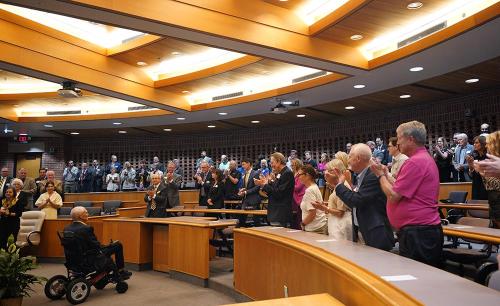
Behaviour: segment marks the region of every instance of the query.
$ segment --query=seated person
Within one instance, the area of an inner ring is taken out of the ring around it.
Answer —
[[[124,270],[124,265],[123,248],[121,243],[117,241],[105,246],[101,245],[94,233],[93,227],[86,224],[89,215],[85,207],[78,206],[71,209],[71,215],[73,222],[64,228],[64,232],[73,232],[75,236],[79,236],[85,243],[84,249],[88,251],[91,250],[100,250],[104,255],[108,256],[115,255],[115,263],[119,273],[122,277],[126,278],[130,277],[132,273]]]

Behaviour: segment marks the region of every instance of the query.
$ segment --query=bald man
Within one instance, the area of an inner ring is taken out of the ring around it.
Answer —
[[[73,232],[75,236],[79,238],[79,240],[83,242],[83,248],[85,252],[91,250],[99,250],[107,256],[115,255],[115,262],[118,273],[125,279],[130,277],[132,273],[124,270],[124,266],[123,247],[121,243],[117,241],[105,246],[101,245],[94,233],[93,227],[86,224],[89,216],[85,207],[78,206],[71,209],[71,217],[73,222],[64,228],[64,232]]]
[[[335,188],[336,195],[348,206],[353,210],[353,241],[357,241],[358,229],[361,233],[366,245],[387,251],[392,249],[394,245],[394,236],[386,212],[386,197],[380,186],[377,176],[370,169],[372,154],[370,147],[365,144],[360,143],[352,146],[349,155],[348,163],[353,172],[357,174],[357,182],[352,191],[344,185],[347,173],[338,173],[339,181]]]

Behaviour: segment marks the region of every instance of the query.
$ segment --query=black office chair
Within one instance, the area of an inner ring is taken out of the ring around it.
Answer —
[[[468,210],[467,212],[468,216],[472,217],[489,219],[489,211],[485,210]],[[469,200],[465,203],[470,204],[476,204],[489,205],[488,201],[486,200]]]
[[[89,215],[90,216],[100,216],[102,211],[102,208],[100,207],[88,207],[86,208]]]
[[[448,199],[441,199],[440,202],[445,203],[465,203],[468,193],[467,191],[450,191]],[[457,209],[449,209],[448,212],[446,219],[448,219],[450,223],[454,224],[458,221],[457,220],[465,216],[465,212],[463,210]]]
[[[470,243],[476,243],[481,244],[484,242],[463,238],[453,237],[452,239],[453,243],[451,247],[443,249],[443,257],[447,260],[459,263],[459,274],[463,277],[464,269],[464,264],[473,264],[477,267],[490,258],[492,251],[491,243],[487,245],[486,249],[482,250],[472,249],[470,245],[466,248],[460,247],[460,240]],[[487,219],[467,217],[462,217],[457,222],[457,224],[468,226],[483,227],[489,227],[489,220]]]
[[[215,229],[213,232],[213,237],[209,240],[209,244],[217,248],[217,254],[220,258],[228,254],[231,258],[233,255],[233,250],[234,242],[233,233],[234,225],[224,229]]]
[[[196,212],[192,214],[194,215],[192,216],[201,217],[205,216],[205,213]],[[208,207],[206,206],[195,206],[194,209],[208,209]]]
[[[118,200],[108,200],[103,202],[103,211],[108,214],[112,214],[116,213],[116,209],[121,207],[122,203],[122,201]]]
[[[72,207],[60,207],[58,210],[58,216],[63,217],[69,217],[72,209]]]
[[[92,202],[90,201],[75,201],[74,203],[74,207],[81,206],[86,208],[91,207],[92,207]]]

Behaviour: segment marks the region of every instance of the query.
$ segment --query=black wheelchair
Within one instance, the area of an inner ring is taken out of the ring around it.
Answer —
[[[66,260],[65,265],[67,269],[67,276],[61,275],[55,275],[47,281],[44,292],[47,297],[53,300],[61,299],[65,294],[67,300],[74,305],[82,303],[88,298],[92,286],[101,291],[108,284],[116,284],[115,290],[119,293],[125,293],[128,289],[128,284],[124,281],[130,277],[120,275],[113,260],[104,254],[99,250],[84,250],[85,243],[76,235],[72,232],[57,232],[64,250]]]

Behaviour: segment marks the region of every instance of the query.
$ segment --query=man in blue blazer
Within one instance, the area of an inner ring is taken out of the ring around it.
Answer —
[[[248,158],[244,158],[242,161],[242,167],[245,172],[242,177],[243,181],[242,183],[243,185],[238,194],[242,199],[242,209],[247,210],[255,210],[260,208],[261,198],[259,193],[260,187],[255,184],[254,179],[258,179],[259,175],[258,171],[253,170],[252,165],[252,160]],[[246,226],[247,215],[239,215],[239,226]],[[260,219],[258,216],[254,216],[254,220],[255,226],[260,225]]]

